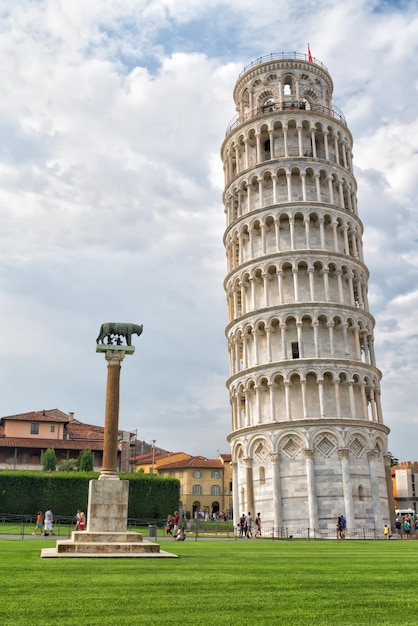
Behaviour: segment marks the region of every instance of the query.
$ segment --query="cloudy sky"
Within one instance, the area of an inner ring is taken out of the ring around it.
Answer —
[[[232,92],[238,73],[255,58],[273,52],[306,52],[309,40],[312,54],[328,67],[334,81],[334,103],[344,112],[353,135],[360,215],[365,225],[364,249],[371,276],[369,287],[370,308],[376,319],[376,356],[383,374],[382,399],[385,423],[391,428],[389,450],[401,460],[418,460],[418,255],[417,251],[418,143],[418,7],[416,0],[297,0],[88,0],[2,0],[0,11],[0,314],[1,318],[0,415],[55,408],[72,412],[82,421],[103,425],[106,372],[106,359],[95,352],[95,339],[103,321],[128,321],[145,325],[133,356],[126,357],[122,368],[120,426],[165,449],[213,457],[229,450],[230,410],[225,381],[228,376],[228,357],[224,330],[227,320],[223,281],[226,265],[222,239],[225,222],[221,198],[223,178],[219,153],[227,125],[235,113]]]

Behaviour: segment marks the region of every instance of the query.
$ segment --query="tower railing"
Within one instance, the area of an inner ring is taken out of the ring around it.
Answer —
[[[299,101],[295,100],[287,101],[273,103],[269,103],[261,107],[258,107],[248,112],[242,116],[238,114],[235,115],[228,126],[226,132],[226,136],[237,127],[252,118],[265,114],[277,111],[293,111],[298,114],[302,113],[306,110],[316,113],[321,113],[332,117],[347,126],[347,123],[345,117],[340,109],[335,106],[331,108],[316,104],[311,104],[303,100]]]
[[[320,67],[328,73],[328,68],[321,62],[314,57],[309,58],[308,54],[299,53],[295,52],[282,52],[280,53],[272,53],[268,55],[259,57],[253,61],[248,65],[244,67],[238,78],[245,74],[248,70],[259,65],[266,63],[270,61],[283,60],[298,60],[305,61],[311,63]]]

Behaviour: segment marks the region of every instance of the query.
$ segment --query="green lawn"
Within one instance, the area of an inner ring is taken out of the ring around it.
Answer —
[[[418,541],[272,541],[268,540],[194,541],[191,536],[185,543],[162,541],[162,548],[180,555],[178,559],[40,559],[40,548],[55,544],[52,539],[0,540],[0,570],[1,582],[0,623],[4,626],[47,626],[83,624],[106,626],[169,624],[188,625],[269,625],[344,626],[418,624],[418,605],[415,570],[418,554]]]

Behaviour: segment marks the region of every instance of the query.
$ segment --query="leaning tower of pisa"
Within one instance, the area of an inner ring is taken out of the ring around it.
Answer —
[[[233,505],[235,522],[242,512],[261,513],[264,527],[274,527],[274,532],[313,533],[324,536],[335,531],[337,515],[345,515],[349,534],[381,528],[391,520],[390,455],[387,450],[388,428],[383,423],[380,399],[381,372],[376,368],[373,331],[375,322],[368,309],[368,270],[364,262],[362,239],[363,227],[358,212],[352,154],[352,137],[342,112],[332,104],[333,82],[325,66],[314,58],[298,53],[279,53],[256,59],[239,76],[233,93],[237,114],[227,131],[221,150],[225,177],[224,201],[226,224],[224,239],[227,261],[225,285],[228,309],[227,335],[230,363],[229,390],[232,416],[231,445],[233,472]]]

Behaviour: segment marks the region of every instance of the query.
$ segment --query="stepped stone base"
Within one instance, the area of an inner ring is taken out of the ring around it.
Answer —
[[[57,540],[55,548],[46,548],[41,551],[41,558],[74,557],[137,557],[178,558],[176,555],[160,550],[160,545],[143,540],[143,535],[135,532],[105,532],[73,531],[71,540]]]

